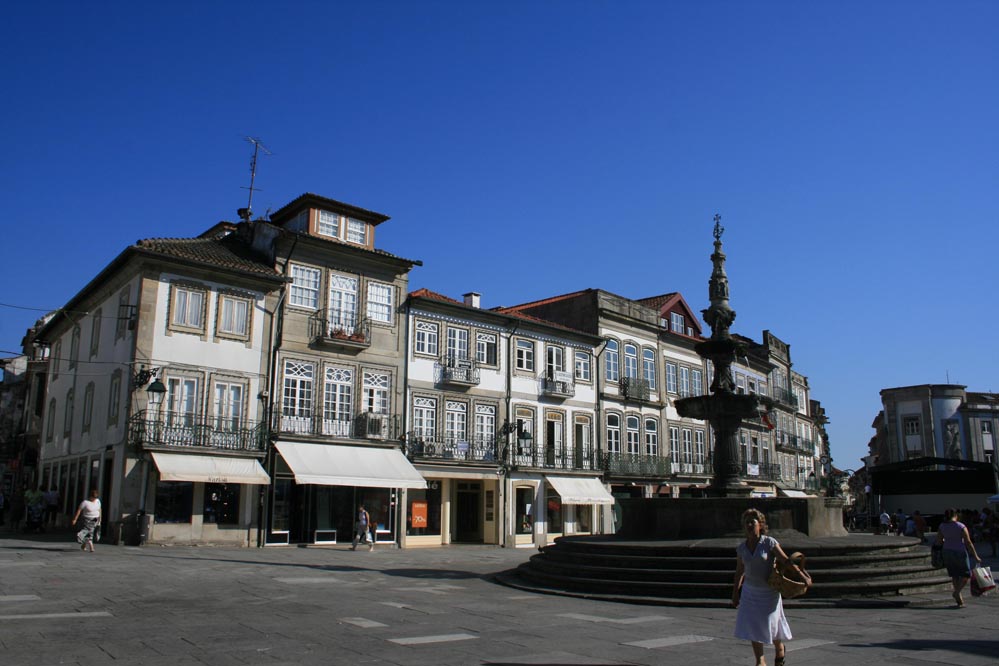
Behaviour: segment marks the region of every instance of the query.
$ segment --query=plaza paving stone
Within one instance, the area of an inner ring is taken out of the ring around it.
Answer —
[[[5,666],[67,664],[86,666],[116,664],[178,665],[191,664],[364,664],[412,666],[533,664],[552,665],[753,664],[750,646],[731,637],[735,616],[733,609],[652,606],[526,593],[496,584],[490,575],[515,567],[532,555],[532,550],[473,546],[403,550],[386,547],[353,553],[347,546],[252,549],[98,545],[96,554],[82,553],[67,533],[27,537],[0,531],[0,663]],[[972,598],[966,593],[967,608],[957,609],[945,599],[907,608],[791,608],[787,615],[796,639],[789,642],[788,665],[878,663],[888,666],[999,664],[999,595]]]

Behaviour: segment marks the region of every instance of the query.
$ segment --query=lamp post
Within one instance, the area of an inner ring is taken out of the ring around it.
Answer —
[[[522,450],[528,447],[532,437],[531,433],[524,428],[521,421],[507,422],[498,429],[498,436],[505,438],[502,452],[498,452],[499,465],[496,473],[501,477],[501,484],[500,505],[503,509],[502,514],[506,523],[506,528],[501,530],[503,537],[503,546],[515,545],[516,523],[516,497],[511,497],[508,487],[511,472],[517,469],[514,454],[510,452],[509,436],[515,432],[517,436],[518,448]]]
[[[132,379],[131,392],[135,392],[146,386],[147,403],[150,408],[145,423],[141,424],[141,432],[147,432],[143,439],[148,435],[147,428],[152,427],[151,435],[154,441],[158,438],[158,419],[159,407],[167,391],[165,386],[158,376],[162,368],[157,367],[149,368],[142,364],[139,370],[134,372]],[[141,477],[139,495],[139,507],[135,515],[134,540],[137,546],[144,544],[148,536],[148,527],[145,508],[148,485],[149,461],[141,449],[138,455],[141,465]]]

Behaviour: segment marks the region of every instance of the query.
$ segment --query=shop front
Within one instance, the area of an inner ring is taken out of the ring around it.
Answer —
[[[600,531],[595,527],[600,524],[598,515],[599,507],[614,505],[615,499],[599,479],[594,477],[577,477],[549,475],[545,477],[545,504],[547,513],[548,543],[552,542],[558,536],[574,534],[592,534]]]
[[[428,466],[422,466],[418,468],[426,480],[426,488],[406,491],[406,520],[405,547],[434,546],[453,544],[496,544],[500,542],[501,509],[500,504],[500,482],[495,472],[455,471]]]
[[[418,492],[427,490],[427,483],[397,448],[280,441],[275,444],[276,453],[273,462],[273,480],[268,501],[268,526],[266,541],[267,545],[351,543],[358,507],[364,506],[376,526],[377,543],[400,544],[400,524],[407,519],[401,500],[405,491]]]

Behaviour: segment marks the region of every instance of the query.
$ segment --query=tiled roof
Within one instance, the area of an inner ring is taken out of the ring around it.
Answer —
[[[672,292],[662,295],[644,298],[636,299],[637,302],[650,308],[659,311],[662,305],[666,303],[677,296],[679,292]]]
[[[547,298],[536,301],[500,308],[496,308],[497,311],[501,311],[505,313],[518,312],[523,309],[529,309],[535,307],[576,297],[585,294],[594,292],[594,289],[585,289],[579,291]]]
[[[219,238],[155,238],[138,240],[133,247],[138,251],[187,261],[198,264],[276,279],[284,279],[275,269],[254,256],[247,245],[232,234]]]
[[[318,242],[345,249],[351,252],[370,253],[404,262],[417,266],[423,266],[422,260],[410,259],[382,250],[376,248],[372,249],[358,245],[349,244],[338,240],[325,238],[300,231],[291,231],[283,228],[278,225],[272,225],[280,229],[282,234],[296,235],[314,242]]]
[[[424,298],[457,304],[464,304],[463,302],[443,295],[425,288],[422,288],[409,293],[410,298]]]
[[[295,199],[271,214],[270,218],[277,223],[310,204],[324,208],[331,208],[377,225],[391,218],[386,215],[312,193],[304,193]]]

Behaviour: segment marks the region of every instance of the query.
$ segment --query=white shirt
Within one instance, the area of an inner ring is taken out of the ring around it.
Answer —
[[[94,500],[86,500],[82,501],[79,507],[84,518],[100,518],[101,514],[101,503],[99,498]]]

